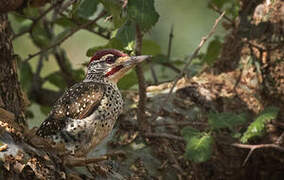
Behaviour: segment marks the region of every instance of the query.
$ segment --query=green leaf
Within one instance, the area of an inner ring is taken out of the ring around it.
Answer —
[[[213,65],[216,60],[218,57],[220,53],[222,45],[219,39],[217,38],[215,38],[215,39],[211,41],[207,48],[207,50],[206,54],[203,59],[203,61],[207,63],[209,65]]]
[[[127,15],[130,20],[134,23],[139,25],[142,31],[147,31],[158,22],[159,16],[154,6],[154,0],[131,0],[129,1],[128,2],[127,11]]]
[[[213,138],[210,134],[206,133],[202,133],[198,131],[198,130],[191,127],[185,127],[181,132],[184,137],[186,141],[185,157],[190,160],[196,163],[199,163],[204,162],[210,159],[212,152]]]
[[[143,40],[142,45],[142,54],[152,55],[155,56],[159,54],[161,54],[161,48],[155,41],[149,40]]]
[[[126,90],[130,88],[138,82],[136,74],[134,70],[132,70],[124,76],[118,83],[118,85],[119,89]]]
[[[191,138],[193,136],[201,136],[201,132],[198,130],[189,126],[186,127],[181,130],[181,135],[184,136],[184,137],[186,140]]]
[[[29,7],[24,8],[23,11],[24,15],[31,18],[35,18],[39,16],[40,12],[39,14],[39,8],[34,8],[27,6]]]
[[[61,89],[65,89],[67,86],[67,85],[64,80],[60,72],[58,71],[53,73],[52,73],[47,76],[46,79],[51,83],[57,87]]]
[[[275,107],[268,107],[262,112],[260,114],[249,126],[248,128],[241,138],[241,140],[239,140],[243,143],[247,143],[250,139],[257,137],[260,137],[264,135],[265,133],[265,125],[270,121],[276,118],[279,111],[279,108]]]
[[[48,115],[51,110],[51,107],[46,106],[42,106],[41,104],[40,108],[41,112],[45,115]]]
[[[46,28],[43,27],[42,24],[37,24],[33,29],[33,30],[31,34],[33,42],[39,47],[42,48],[48,47],[48,46],[50,43],[50,37],[48,32],[47,32]]]
[[[125,21],[126,19],[125,17],[121,16],[122,12],[122,3],[121,5],[120,1],[116,0],[98,0],[104,5],[105,9],[107,9],[112,15],[113,21],[116,28],[120,27]]]
[[[20,63],[20,81],[21,85],[25,91],[28,91],[31,87],[33,79],[33,76],[32,69],[29,63],[27,62],[24,62]]]
[[[232,130],[233,127],[239,125],[243,124],[246,122],[246,118],[245,114],[241,113],[242,114],[236,114],[228,112],[224,112],[220,113],[210,112],[210,113],[208,117],[208,124],[214,129],[228,128]]]
[[[117,32],[115,36],[115,39],[119,41],[122,45],[124,49],[131,51],[134,49],[135,35],[135,26],[131,23],[130,22],[126,22]]]
[[[72,71],[73,77],[74,77],[77,82],[78,80],[78,82],[83,80],[85,76],[85,73],[83,69],[76,69]]]
[[[93,15],[94,15],[95,12],[97,8],[97,6],[99,2],[98,0],[82,0],[79,5],[77,10],[77,14],[79,17],[87,19]]]
[[[59,17],[61,18],[57,18],[55,22],[56,24],[62,27],[67,28],[72,28],[76,26],[77,25],[73,23],[75,22],[73,22],[69,19],[65,17]]]

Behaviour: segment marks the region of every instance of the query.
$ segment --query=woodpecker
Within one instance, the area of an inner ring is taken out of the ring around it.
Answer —
[[[96,52],[89,62],[86,76],[84,80],[74,85],[65,91],[63,95],[57,100],[46,120],[40,126],[36,133],[39,136],[49,138],[56,143],[63,143],[68,151],[77,156],[85,155],[98,144],[111,132],[116,120],[123,109],[123,101],[122,96],[117,86],[117,82],[124,76],[126,72],[132,68],[137,64],[150,57],[145,55],[139,56],[130,56],[116,49],[105,49]]]

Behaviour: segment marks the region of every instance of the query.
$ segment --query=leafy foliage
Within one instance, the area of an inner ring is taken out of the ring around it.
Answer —
[[[60,89],[63,89],[67,87],[67,85],[64,80],[59,71],[52,73],[46,77],[47,80],[54,85]]]
[[[85,18],[87,19],[93,15],[94,15],[95,11],[97,10],[97,6],[99,2],[100,1],[94,0],[82,0],[79,5],[77,9],[77,15],[80,17]]]
[[[268,107],[262,112],[261,113],[248,127],[248,128],[241,138],[241,142],[243,143],[247,143],[250,139],[263,136],[265,132],[265,125],[270,121],[276,118],[279,111],[279,108],[273,107]]]
[[[215,38],[215,39],[211,41],[207,48],[207,50],[205,56],[203,57],[203,61],[207,63],[209,65],[213,65],[215,61],[216,61],[218,56],[220,53],[221,49],[221,45],[222,45],[220,40],[218,39],[220,38]]]
[[[213,138],[210,134],[203,132],[198,131],[198,130],[191,127],[185,127],[182,131],[181,133],[184,137],[186,141],[186,148],[185,157],[192,161],[196,163],[199,163],[204,162],[210,159],[212,152]]]
[[[218,8],[220,9],[224,9],[226,12],[226,14],[230,14],[233,18],[236,18],[238,16],[238,12],[240,8],[239,5],[238,1],[234,0],[210,0],[209,3],[209,4],[213,4],[214,5]]]
[[[137,24],[140,26],[143,31],[147,31],[154,25],[158,22],[159,16],[159,15],[155,9],[154,4],[154,0],[145,0],[133,1],[133,0],[128,2],[128,7],[127,9],[128,17],[132,22]]]
[[[33,78],[33,74],[32,69],[29,63],[27,62],[21,62],[19,66],[20,74],[20,81],[21,85],[25,91],[28,91],[30,88],[32,84]]]
[[[231,129],[236,126],[239,125],[243,124],[247,121],[246,120],[245,114],[236,114],[229,112],[225,112],[219,113],[211,112],[208,117],[208,122],[211,128],[212,127],[214,129],[228,128]]]

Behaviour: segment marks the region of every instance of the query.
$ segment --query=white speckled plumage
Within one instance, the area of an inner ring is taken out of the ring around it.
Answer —
[[[117,87],[116,83],[126,72],[144,59],[146,59],[146,56],[141,56],[141,58],[134,57],[134,61],[127,55],[117,50],[110,49],[97,52],[91,60],[88,66],[88,70],[85,80],[74,85],[65,91],[61,98],[57,100],[48,117],[41,125],[36,134],[43,137],[51,138],[56,143],[64,143],[66,148],[66,149],[79,156],[84,155],[103,140],[110,132],[123,108],[123,99]]]

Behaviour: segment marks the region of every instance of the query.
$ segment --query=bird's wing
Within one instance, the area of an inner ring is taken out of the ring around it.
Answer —
[[[57,100],[47,119],[43,122],[37,132],[37,135],[42,136],[47,136],[55,134],[66,126],[68,119],[83,119],[89,116],[92,112],[96,110],[99,105],[104,93],[104,89],[102,84],[91,82],[82,82],[76,84],[64,92],[61,98]]]

